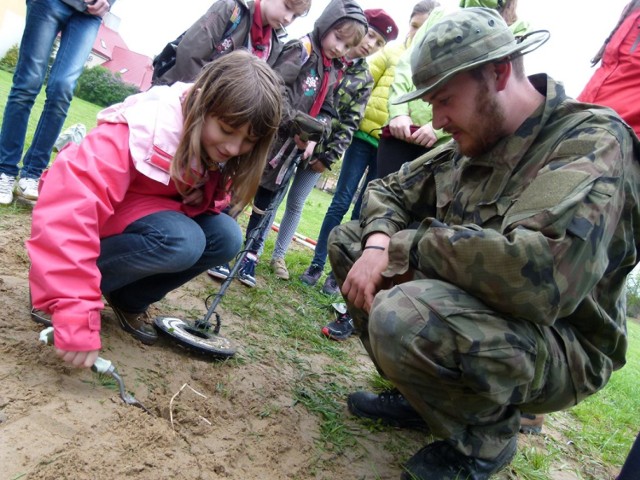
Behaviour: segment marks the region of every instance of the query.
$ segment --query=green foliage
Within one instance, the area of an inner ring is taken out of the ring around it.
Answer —
[[[2,59],[0,59],[0,69],[11,72],[14,72],[17,64],[18,59],[19,47],[17,43],[10,48]]]
[[[634,271],[627,277],[627,316],[634,318],[640,318],[640,283],[638,279],[638,275],[636,271]]]
[[[114,74],[107,69],[101,66],[96,66],[84,70],[78,81],[77,87],[75,93],[77,97],[100,106],[108,106],[123,101],[126,97],[139,92],[139,90],[136,86],[122,82],[119,74]]]

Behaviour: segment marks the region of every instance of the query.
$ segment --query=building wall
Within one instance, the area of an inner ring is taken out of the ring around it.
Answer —
[[[2,0],[0,3],[0,58],[4,57],[7,51],[13,46],[20,43],[25,24],[26,10],[26,4],[24,0]]]

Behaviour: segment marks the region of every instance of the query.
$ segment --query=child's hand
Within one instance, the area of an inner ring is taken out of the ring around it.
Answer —
[[[76,367],[89,368],[94,365],[97,359],[99,354],[99,350],[88,351],[79,352],[69,351],[63,350],[56,348],[56,354],[64,361]]]
[[[412,122],[411,118],[407,115],[401,115],[393,118],[389,123],[389,129],[392,135],[397,138],[401,140],[410,141],[411,135],[410,126],[411,128]]]
[[[302,150],[306,150],[307,147],[309,143],[309,141],[304,141],[300,139],[299,135],[296,134],[294,137],[294,140],[298,149]]]
[[[309,141],[307,145],[303,154],[303,159],[307,159],[310,158],[313,153],[314,150],[317,143],[318,142],[313,141]]]
[[[309,166],[313,172],[319,173],[323,173],[326,169],[327,167],[320,161],[316,158],[312,158],[308,163]]]
[[[194,189],[188,192],[187,194],[183,195],[183,204],[195,206],[195,205],[199,205],[202,201],[204,196],[202,189],[198,188],[199,189]]]
[[[437,140],[435,133],[430,123],[429,123],[422,126],[412,134],[409,140],[414,143],[428,148],[433,146]]]
[[[87,13],[95,16],[102,17],[110,10],[110,6],[107,0],[84,0],[87,5]]]

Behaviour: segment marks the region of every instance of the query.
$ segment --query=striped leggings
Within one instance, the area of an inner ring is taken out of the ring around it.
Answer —
[[[298,168],[293,177],[287,197],[286,208],[280,226],[275,246],[272,255],[272,259],[284,258],[292,240],[300,221],[301,215],[305,202],[322,173],[315,172],[309,168]],[[269,224],[273,224],[278,205],[277,205],[272,214]],[[270,229],[270,228],[265,231],[265,239]]]

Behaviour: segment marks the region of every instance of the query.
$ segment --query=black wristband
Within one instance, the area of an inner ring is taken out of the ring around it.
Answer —
[[[371,249],[382,250],[382,251],[386,250],[386,247],[374,245],[370,245],[372,246],[366,246],[362,249],[364,250]]]

